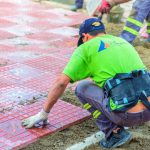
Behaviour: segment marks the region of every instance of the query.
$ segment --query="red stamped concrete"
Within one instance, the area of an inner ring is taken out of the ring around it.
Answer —
[[[35,128],[27,130],[21,126],[21,120],[33,115],[40,111],[45,100],[49,89],[52,86],[53,82],[56,78],[63,70],[74,50],[77,46],[76,45],[78,38],[78,31],[77,26],[87,17],[82,14],[47,5],[34,2],[30,0],[6,0],[0,0],[0,150],[7,150],[11,149],[15,150],[24,147],[40,138],[41,137],[69,127],[84,120],[89,118],[90,114],[86,111],[63,101],[59,100],[52,109],[48,119],[50,123],[46,127]],[[71,86],[73,90],[75,86]]]
[[[11,52],[16,51],[16,49],[15,45],[6,45],[5,43],[1,43],[3,44],[0,44],[0,51],[1,55],[4,54],[5,56],[5,52]]]
[[[22,81],[26,81],[28,80],[39,76],[44,73],[44,72],[39,69],[34,68],[30,66],[21,64],[16,64],[12,65],[9,65],[5,67],[1,67],[0,69],[1,73],[0,71],[0,77],[4,79],[2,80],[9,82],[7,83],[11,82],[9,83],[20,84],[24,82]],[[2,72],[1,70],[2,68]],[[6,70],[3,70],[4,69]]]
[[[0,29],[0,40],[4,39],[8,39],[16,37],[17,36],[11,33],[6,31],[1,31]]]
[[[33,59],[29,61],[24,62],[24,64],[25,64],[34,68],[39,69],[42,71],[44,71],[46,73],[56,73],[54,74],[62,73],[63,69],[65,66],[67,62],[61,59],[61,58],[59,59],[52,56],[42,56],[42,57],[34,59]]]
[[[10,21],[8,21],[4,19],[0,19],[0,27],[5,27],[3,26],[7,27],[10,26],[15,25],[15,23]]]
[[[68,48],[66,49],[71,48],[69,49],[74,48],[74,50],[77,46],[77,38],[75,37],[68,37],[70,38],[66,37],[65,39],[56,40],[49,42],[50,46],[54,47],[61,50]]]
[[[11,149],[18,149],[23,147],[29,144],[30,143],[34,142],[41,137],[48,134],[51,134],[57,131],[62,130],[72,125],[85,120],[86,119],[90,117],[90,114],[86,111],[80,108],[60,100],[55,104],[55,105],[51,111],[50,115],[49,116],[49,123],[48,125],[44,127],[40,126],[39,128],[28,129],[28,130],[22,127],[20,123],[21,120],[26,118],[39,112],[43,103],[43,101],[38,102],[32,105],[23,107],[17,110],[10,112],[6,114],[1,114],[0,117],[0,148],[5,150],[7,146]]]
[[[25,82],[24,81],[24,86],[28,87],[28,88],[36,90],[36,91],[44,93],[44,92],[48,92],[50,88],[51,87],[53,82],[56,78],[56,75],[52,73],[44,73],[46,74],[42,74],[42,75],[35,78],[33,78]]]

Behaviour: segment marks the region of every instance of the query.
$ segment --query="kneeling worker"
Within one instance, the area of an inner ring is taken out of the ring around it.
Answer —
[[[104,132],[106,138],[100,141],[100,146],[107,148],[114,148],[124,144],[131,139],[131,134],[122,127],[127,126],[129,127],[140,124],[150,120],[150,105],[148,96],[150,96],[150,78],[148,73],[138,54],[132,45],[128,43],[128,42],[121,38],[106,34],[105,29],[103,24],[100,19],[95,18],[91,18],[86,20],[81,24],[79,33],[80,37],[78,43],[78,48],[76,49],[66,67],[65,67],[63,72],[57,79],[54,83],[49,93],[48,98],[44,105],[42,110],[37,114],[26,119],[22,121],[22,125],[28,128],[32,128],[35,124],[48,119],[48,115],[51,109],[58,99],[63,93],[68,84],[90,77],[93,81],[85,80],[80,83],[76,88],[75,93],[79,99],[83,104],[84,108],[88,110],[92,114],[96,121],[96,123],[100,130]]]

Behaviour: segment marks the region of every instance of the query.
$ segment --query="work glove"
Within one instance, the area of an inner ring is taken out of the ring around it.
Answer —
[[[44,125],[48,123],[47,121],[48,117],[48,114],[50,114],[46,112],[42,109],[39,113],[24,120],[22,120],[21,124],[26,128],[39,127],[40,125]]]
[[[98,7],[98,11],[102,14],[109,13],[112,7],[110,3],[106,0],[102,0],[102,2],[100,6]]]

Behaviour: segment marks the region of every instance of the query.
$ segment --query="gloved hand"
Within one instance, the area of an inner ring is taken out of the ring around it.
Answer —
[[[32,127],[37,125],[35,124],[38,124],[42,122],[45,123],[47,122],[48,116],[49,113],[46,112],[42,109],[39,113],[24,120],[22,120],[21,124],[26,128],[32,128]]]
[[[102,2],[100,6],[98,7],[98,11],[102,13],[100,14],[109,13],[111,8],[112,8],[111,4],[106,0],[102,0]]]

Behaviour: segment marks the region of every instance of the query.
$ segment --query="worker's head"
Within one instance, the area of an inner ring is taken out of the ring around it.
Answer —
[[[78,46],[79,46],[84,43],[96,36],[102,33],[103,35],[105,32],[105,28],[103,24],[99,18],[89,18],[91,19],[87,19],[80,25],[79,34],[80,37],[78,41]]]

